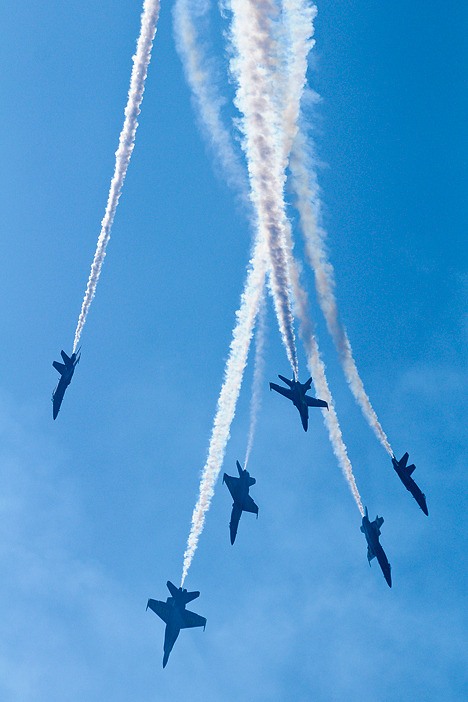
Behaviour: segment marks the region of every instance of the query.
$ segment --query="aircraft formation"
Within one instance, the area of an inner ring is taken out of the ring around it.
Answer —
[[[252,337],[265,288],[270,292],[281,338],[292,372],[292,379],[278,375],[284,386],[270,381],[269,388],[289,400],[298,410],[304,432],[308,430],[310,408],[320,408],[332,447],[362,517],[360,529],[366,539],[368,564],[376,557],[388,586],[392,587],[391,565],[380,542],[383,517],[371,521],[359,494],[310,317],[307,293],[301,283],[300,267],[293,254],[292,225],[286,213],[284,182],[290,176],[309,263],[314,273],[318,301],[352,393],[371,429],[392,460],[392,467],[424,513],[428,516],[427,500],[412,476],[416,466],[408,464],[408,452],[398,461],[366,393],[355,362],[348,336],[339,318],[333,269],[323,240],[315,172],[309,155],[308,135],[301,103],[306,84],[307,56],[312,47],[315,7],[306,0],[295,0],[283,5],[272,0],[279,13],[271,13],[267,5],[251,0],[231,0],[231,20],[228,49],[233,57],[229,75],[236,91],[235,104],[240,116],[235,121],[242,138],[234,137],[223,125],[219,111],[223,101],[214,92],[217,81],[211,79],[203,38],[198,41],[200,8],[195,11],[187,0],[176,0],[174,14],[176,32],[187,78],[199,110],[199,116],[213,142],[221,163],[232,176],[237,160],[233,144],[241,144],[248,178],[248,193],[252,207],[253,251],[239,308],[212,430],[207,460],[201,476],[198,501],[195,506],[185,552],[180,588],[167,580],[170,595],[165,602],[149,598],[147,605],[165,624],[163,668],[182,629],[204,627],[207,619],[185,608],[189,602],[199,597],[199,591],[189,592],[183,586],[199,541],[215,485],[221,470]],[[145,0],[125,113],[107,205],[76,330],[71,356],[61,351],[62,362],[52,362],[60,377],[52,396],[54,421],[56,419],[80,358],[79,343],[102,268],[110,233],[133,147],[159,12],[159,0]],[[222,475],[233,501],[229,525],[230,544],[234,545],[243,511],[258,515],[259,509],[249,492],[257,481],[236,461],[238,476]],[[305,383],[300,383],[295,328],[296,314],[311,376]],[[318,398],[308,395],[313,384]]]
[[[172,649],[179,635],[181,629],[202,627],[206,627],[206,618],[186,609],[186,604],[199,597],[200,591],[189,592],[182,587],[177,588],[171,581],[167,581],[167,586],[171,595],[165,602],[149,598],[147,606],[166,623],[163,650],[163,668],[166,667]],[[229,529],[231,546],[235,543],[240,519],[243,512],[254,513],[258,519],[259,508],[250,494],[250,488],[256,484],[256,479],[236,461],[238,477],[231,476],[224,472],[222,482],[226,485],[233,500]],[[274,390],[289,399],[298,410],[304,431],[308,430],[308,407],[328,408],[328,403],[323,400],[310,397],[307,393],[311,386],[311,377],[304,383],[278,375],[288,388],[269,382],[270,390]],[[376,516],[375,521],[370,521],[366,506],[360,530],[364,535],[367,543],[367,558],[370,566],[372,559],[376,558],[378,562],[388,586],[392,588],[391,566],[379,539],[384,521],[383,517]],[[70,385],[76,366],[80,359],[80,353],[74,353],[69,357],[62,349],[61,354],[64,363],[54,361],[52,365],[60,374],[60,380],[53,394],[53,419],[55,420],[59,412],[66,388]],[[426,498],[411,476],[415,469],[415,464],[407,466],[409,454],[405,453],[399,461],[393,456],[392,463],[396,472],[423,512],[428,515]]]

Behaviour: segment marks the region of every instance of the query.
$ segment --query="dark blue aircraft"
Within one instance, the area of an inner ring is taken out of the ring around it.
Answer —
[[[79,350],[70,357],[62,350],[61,355],[64,363],[54,361],[52,365],[60,374],[60,380],[54,391],[52,396],[53,408],[53,419],[55,420],[59,412],[63,399],[65,391],[72,379],[76,366],[79,362],[80,358],[80,354]]]
[[[392,587],[391,572],[391,567],[384,551],[380,543],[379,538],[381,534],[380,528],[384,522],[383,518],[377,516],[373,523],[369,520],[367,507],[365,507],[365,514],[362,519],[362,525],[360,528],[361,532],[364,533],[367,543],[367,556],[369,564],[374,557],[376,557],[389,587]]]
[[[306,395],[307,391],[311,389],[312,377],[303,384],[295,380],[290,380],[280,375],[278,377],[290,387],[286,388],[274,383],[270,382],[270,390],[274,390],[291,400],[298,410],[300,414],[303,428],[306,432],[308,428],[308,407],[326,407],[328,410],[328,403],[323,400],[317,399]]]
[[[164,644],[163,669],[166,665],[171,651],[179,635],[181,629],[188,628],[201,627],[205,628],[207,619],[199,615],[186,609],[186,604],[191,601],[199,597],[200,591],[189,592],[181,587],[177,588],[172,582],[167,581],[167,586],[171,594],[165,602],[149,599],[147,605],[146,609],[151,608],[166,624]]]
[[[399,462],[393,455],[392,459],[392,463],[395,470],[405,487],[413,496],[423,512],[428,516],[428,510],[425,496],[420,489],[411,476],[416,467],[414,464],[407,466],[409,455],[406,452]]]
[[[236,461],[239,477],[233,477],[224,473],[223,477],[223,481],[227,486],[234,501],[232,507],[231,520],[229,525],[230,529],[230,534],[231,544],[234,544],[241,515],[243,511],[254,513],[258,516],[258,507],[249,494],[249,488],[256,483],[255,478],[251,477],[247,469],[243,470],[238,461]]]

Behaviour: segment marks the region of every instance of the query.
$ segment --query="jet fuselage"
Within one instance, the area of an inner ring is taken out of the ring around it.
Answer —
[[[179,635],[181,629],[186,628],[201,627],[205,627],[206,623],[206,619],[197,614],[186,609],[186,604],[199,596],[199,591],[189,592],[185,589],[175,587],[172,582],[168,581],[167,586],[171,594],[165,602],[149,599],[147,605],[152,610],[164,621],[166,625],[163,650],[163,667],[166,666],[170,653]]]
[[[392,586],[391,573],[391,568],[386,555],[379,541],[380,531],[380,527],[383,523],[383,518],[377,517],[375,521],[371,522],[368,517],[367,509],[366,507],[366,512],[362,519],[362,525],[360,529],[365,536],[368,548],[367,555],[369,563],[375,556],[381,568],[387,583],[390,587]]]
[[[411,474],[415,469],[415,465],[408,466],[406,465],[408,460],[408,456],[407,452],[399,462],[393,455],[392,462],[394,469],[405,487],[412,495],[423,512],[428,516],[428,509],[425,495],[411,476]]]
[[[289,399],[299,411],[302,425],[306,432],[308,428],[308,423],[309,407],[324,407],[328,408],[328,403],[323,400],[317,399],[307,395],[308,390],[311,388],[312,378],[304,383],[301,383],[295,379],[290,380],[279,374],[279,378],[289,387],[285,388],[275,383],[270,382],[270,390],[274,390]]]

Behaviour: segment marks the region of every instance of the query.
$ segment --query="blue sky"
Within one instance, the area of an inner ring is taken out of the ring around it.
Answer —
[[[313,414],[306,435],[293,408],[267,392],[267,381],[289,369],[270,309],[264,397],[250,469],[257,480],[253,495],[260,508],[258,521],[244,514],[234,548],[229,542],[230,497],[220,483],[186,585],[202,592],[193,609],[208,618],[207,629],[182,632],[164,672],[161,667],[163,623],[145,609],[147,597],[165,599],[167,578],[177,582],[249,252],[251,232],[243,210],[218,174],[198,128],[172,34],[171,6],[164,1],[133,155],[96,297],[84,331],[82,360],[55,424],[49,399],[57,376],[51,365],[61,348],[70,349],[114,165],[140,14],[139,2],[83,2],[74,8],[53,0],[2,7],[2,224],[0,432],[0,539],[1,577],[0,700],[33,702],[71,700],[307,700],[458,701],[467,697],[466,434],[466,238],[461,216],[466,207],[466,152],[462,130],[467,120],[462,85],[465,9],[457,2],[445,13],[432,3],[320,3],[309,83],[322,97],[315,123],[325,221],[341,310],[366,387],[397,454],[409,451],[431,512],[427,519],[402,486],[351,397],[315,304],[318,337],[360,491],[372,515],[383,514],[382,542],[392,565],[394,588],[389,590],[377,566],[368,568],[359,515],[331,451],[320,414]],[[249,364],[224,468],[232,474],[245,452],[252,368]],[[213,32],[222,28],[213,11]]]

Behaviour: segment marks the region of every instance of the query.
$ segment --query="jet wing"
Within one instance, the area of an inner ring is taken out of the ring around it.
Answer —
[[[149,599],[147,605],[150,609],[154,612],[167,624],[169,620],[169,610],[168,606],[166,602],[158,601],[153,599]]]
[[[374,552],[368,544],[367,553],[367,558],[369,562],[369,564],[371,560],[376,557]]]
[[[234,500],[237,498],[237,494],[239,485],[240,478],[235,478],[237,477],[230,476],[225,473],[223,476],[223,482],[225,482],[228,488],[230,493]]]
[[[292,396],[292,392],[290,389],[282,387],[275,383],[270,382],[270,390],[274,390],[280,394],[291,400],[293,399]]]
[[[405,471],[408,476],[411,476],[414,471],[416,468],[415,464],[412,464],[406,468]]]
[[[207,619],[195,613],[188,610],[184,610],[183,615],[183,624],[181,628],[190,628],[201,627],[205,628]]]
[[[52,364],[53,366],[62,376],[66,369],[66,368],[65,364],[55,361]]]
[[[242,506],[242,510],[248,512],[258,515],[258,507],[250,495],[248,495],[243,502]]]
[[[306,395],[305,398],[306,404],[310,407],[326,407],[328,410],[328,404],[326,401],[319,399],[314,398]]]

